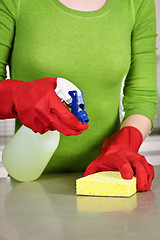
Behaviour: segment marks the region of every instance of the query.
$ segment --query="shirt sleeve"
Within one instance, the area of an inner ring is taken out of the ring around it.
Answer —
[[[19,2],[21,0],[0,0],[0,81],[4,80],[7,77],[6,72],[6,66],[9,65],[10,60],[10,56],[13,46],[14,39],[15,35],[16,24],[17,16],[18,16]]]
[[[131,35],[131,62],[129,71],[126,76],[124,84],[123,92],[124,96],[122,101],[124,109],[125,114],[123,120],[130,115],[137,114],[143,115],[147,117],[151,120],[153,129],[154,118],[157,112],[157,98],[158,94],[157,87],[157,72],[156,68],[157,63],[156,56],[156,38],[158,35],[156,32],[156,15],[155,4],[154,0],[134,0],[134,23]]]

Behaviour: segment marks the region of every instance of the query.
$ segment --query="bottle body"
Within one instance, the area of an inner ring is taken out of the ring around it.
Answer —
[[[10,176],[19,181],[23,182],[36,180],[41,174],[58,146],[60,138],[60,133],[57,131],[47,131],[45,134],[35,133],[30,129],[24,126],[22,126],[10,141],[5,147],[2,153],[2,160],[3,164]]]

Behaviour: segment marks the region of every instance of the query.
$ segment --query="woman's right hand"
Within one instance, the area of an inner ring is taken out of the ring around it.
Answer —
[[[82,124],[72,112],[62,103],[60,99],[54,91],[57,85],[57,78],[47,77],[49,78],[44,78],[35,80],[30,82],[26,82],[18,80],[11,79],[7,79],[1,82],[0,83],[0,93],[1,97],[0,108],[0,119],[11,118],[16,118],[20,119],[21,123],[26,126],[33,130],[34,132],[38,132],[42,134],[50,130],[56,130],[62,133],[67,136],[70,135],[77,135],[81,133],[88,128],[88,124]]]

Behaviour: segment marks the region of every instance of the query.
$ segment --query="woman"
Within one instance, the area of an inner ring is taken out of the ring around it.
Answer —
[[[153,166],[148,163],[145,158],[137,152],[142,142],[152,128],[156,110],[157,97],[156,80],[156,21],[154,0],[127,0],[123,1],[109,0],[82,1],[76,0],[67,1],[51,0],[33,0],[0,0],[0,76],[1,81],[0,88],[1,99],[0,106],[0,119],[16,118],[16,132],[22,124],[30,127],[33,131],[43,133],[49,130],[57,130],[61,132],[61,141],[57,149],[43,173],[70,171],[82,171],[86,170],[84,176],[99,171],[115,170],[120,171],[123,178],[131,179],[135,173],[137,177],[137,188],[141,191],[149,191],[155,174]],[[69,80],[83,91],[86,104],[86,110],[90,120],[89,124],[81,124],[59,100],[56,94],[52,93],[56,86],[56,80],[58,76]],[[119,101],[122,81],[125,77],[123,104],[125,115],[121,124],[119,116]],[[9,63],[11,79],[3,81],[6,77],[5,67]]]

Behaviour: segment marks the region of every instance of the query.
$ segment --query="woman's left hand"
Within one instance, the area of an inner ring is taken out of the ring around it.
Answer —
[[[142,136],[139,130],[131,126],[127,126],[122,129],[110,137],[105,140],[102,147],[100,151],[100,155],[93,161],[89,165],[84,173],[84,177],[99,171],[120,171],[122,178],[127,179],[131,179],[136,173],[137,181],[137,189],[140,191],[149,191],[151,187],[154,176],[154,170],[153,166],[146,161],[145,157],[139,154],[138,150],[142,142]]]

